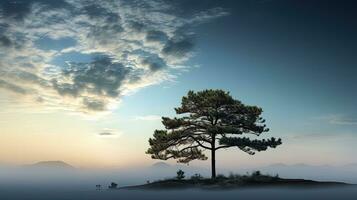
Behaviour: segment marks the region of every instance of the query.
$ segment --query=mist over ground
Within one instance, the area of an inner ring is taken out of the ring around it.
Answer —
[[[175,164],[173,165],[162,162],[158,162],[152,165],[147,166],[115,169],[79,169],[61,161],[51,161],[49,162],[42,162],[31,165],[17,166],[0,166],[0,186],[43,188],[61,188],[70,189],[74,188],[88,190],[95,189],[95,185],[101,184],[104,189],[112,182],[116,182],[119,186],[126,186],[143,184],[157,180],[172,178],[176,176],[176,172],[181,168],[185,173],[186,178],[190,178],[193,174],[200,174],[205,177],[210,177],[210,169],[208,168]],[[357,184],[357,165],[353,164],[338,166],[333,166],[325,165],[319,166],[303,164],[290,165],[280,164],[274,164],[257,168],[229,170],[230,169],[218,169],[218,174],[223,174],[227,176],[232,173],[237,174],[242,174],[250,173],[256,170],[260,170],[264,174],[274,175],[278,174],[281,178],[300,178],[321,181],[336,181]]]
[[[171,165],[161,162],[156,163],[150,166],[124,169],[97,170],[89,169],[79,169],[60,161],[54,161],[50,162],[41,162],[33,165],[19,166],[0,166],[0,199],[9,200],[56,200],[99,199],[103,200],[110,199],[187,199],[248,199],[252,200],[257,199],[289,199],[293,200],[304,199],[354,199],[357,195],[357,186],[340,187],[312,188],[291,188],[287,187],[255,188],[248,188],[236,190],[182,190],[178,191],[170,190],[151,191],[143,190],[108,190],[107,187],[112,182],[117,182],[119,187],[131,185],[144,184],[148,181],[153,182],[151,181],[175,177],[177,169],[184,169],[186,177],[199,173],[204,176],[209,177],[210,173],[209,169],[199,167],[183,165]],[[301,178],[317,180],[338,181],[342,181],[350,183],[357,183],[356,166],[352,164],[343,166],[314,166],[301,164],[293,165],[275,164],[259,168],[262,172],[272,174],[279,173],[280,176],[286,178]],[[256,169],[238,169],[234,172],[242,174],[252,171]],[[230,170],[219,169],[218,171],[229,176]],[[98,183],[102,185],[102,190],[97,191],[95,187]]]
[[[215,191],[201,190],[160,191],[114,190],[105,190],[101,191],[89,190],[67,190],[59,188],[57,189],[35,190],[24,188],[0,189],[0,199],[23,200],[64,200],[75,200],[79,199],[94,200],[98,199],[103,200],[117,199],[146,200],[169,199],[176,200],[204,199],[208,200],[213,199],[222,199],[226,200],[235,199],[247,199],[251,200],[272,199],[277,200],[281,199],[298,200],[302,199],[306,200],[315,199],[333,200],[337,199],[350,200],[354,200],[357,194],[357,187],[344,187],[340,188],[308,189],[274,188],[267,188],[263,189],[259,188],[252,188],[248,189]]]

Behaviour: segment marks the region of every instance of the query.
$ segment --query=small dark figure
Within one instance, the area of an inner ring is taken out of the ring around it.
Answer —
[[[113,181],[110,186],[107,187],[110,189],[116,189],[118,184],[114,183]]]
[[[96,190],[101,190],[101,185],[99,184],[97,185],[96,186]]]
[[[150,184],[150,181],[148,179],[146,183],[149,184]]]
[[[185,178],[184,171],[182,171],[181,169],[177,171],[177,176],[175,177],[179,180],[181,180]]]

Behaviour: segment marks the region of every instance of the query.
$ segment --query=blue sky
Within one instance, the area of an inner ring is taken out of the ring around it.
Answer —
[[[293,126],[300,127],[302,122],[316,121],[316,128],[327,132],[334,131],[336,124],[328,124],[328,118],[339,117],[348,121],[356,118],[356,94],[350,91],[355,91],[357,86],[355,77],[356,73],[356,60],[350,51],[355,48],[356,41],[350,26],[344,19],[349,13],[342,13],[338,10],[325,20],[313,18],[318,17],[323,19],[325,10],[318,10],[318,5],[307,3],[306,7],[311,6],[310,10],[300,13],[299,9],[290,4],[285,5],[286,12],[295,10],[296,15],[288,16],[296,19],[289,21],[281,17],[273,6],[279,5],[279,1],[271,1],[257,6],[261,12],[259,18],[246,11],[246,15],[238,13],[241,9],[230,6],[230,15],[216,20],[199,28],[197,32],[197,54],[188,63],[192,66],[197,65],[201,66],[180,75],[175,83],[158,87],[151,87],[139,92],[143,99],[145,95],[163,96],[159,99],[150,98],[153,104],[158,100],[162,106],[163,101],[170,103],[166,107],[170,108],[179,103],[180,97],[189,89],[199,90],[207,88],[219,88],[228,90],[235,96],[247,103],[259,105],[263,107],[267,116],[281,126],[289,127]],[[350,127],[339,126],[335,129],[345,129],[356,130],[352,122]],[[326,119],[327,123],[322,128],[317,119]],[[275,25],[275,27],[262,27],[258,26],[266,23]],[[266,20],[266,15],[274,19]],[[310,19],[308,23],[304,24],[305,19]],[[247,25],[252,19],[254,23]],[[257,12],[253,5],[251,9]],[[330,19],[334,19],[332,25]],[[335,27],[342,27],[336,30]]]
[[[277,162],[294,163],[298,162],[317,163],[348,163],[357,161],[352,159],[357,131],[357,78],[356,56],[357,48],[354,2],[320,1],[309,2],[273,0],[269,1],[186,1],[110,1],[106,2],[90,1],[84,3],[74,0],[63,1],[53,4],[43,0],[17,1],[6,0],[0,4],[0,72],[0,105],[5,109],[0,112],[0,118],[5,125],[0,130],[4,137],[4,143],[15,143],[8,150],[18,155],[16,159],[4,153],[0,155],[0,160],[18,163],[35,161],[41,159],[60,159],[86,166],[107,166],[124,164],[113,154],[124,155],[131,151],[134,155],[125,161],[127,165],[153,161],[144,152],[147,147],[147,140],[152,134],[154,129],[161,128],[159,116],[174,116],[173,108],[179,106],[181,98],[188,90],[219,89],[230,91],[233,96],[247,104],[261,106],[268,124],[271,129],[267,136],[282,137],[284,144],[272,152],[266,152],[253,158],[239,154],[238,162],[245,162],[249,165],[267,164]],[[40,150],[25,155],[26,147],[20,152],[16,152],[16,139],[22,138],[20,132],[37,135],[27,148],[35,146],[46,151],[48,146],[37,146],[40,138],[50,141],[60,138],[63,145],[50,150],[46,155],[39,154]],[[75,149],[75,143],[82,140],[88,142],[87,147],[84,142],[77,157],[70,156],[67,151],[62,152],[61,148]],[[103,153],[111,151],[104,160],[93,159],[88,149],[103,148]],[[223,165],[228,167],[230,151],[221,154]],[[17,123],[36,123],[28,130]],[[115,136],[101,140],[104,131]],[[297,160],[293,160],[289,154],[299,151]],[[77,162],[79,154],[84,156],[81,162]],[[141,145],[138,150],[133,149],[136,143]],[[60,128],[56,127],[56,122],[63,124]],[[313,158],[323,154],[319,160]]]

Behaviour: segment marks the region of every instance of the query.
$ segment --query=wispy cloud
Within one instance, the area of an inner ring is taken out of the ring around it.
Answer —
[[[336,119],[331,119],[330,122],[331,124],[344,125],[357,125],[357,119],[340,118],[339,118],[334,118]]]
[[[110,110],[116,107],[122,96],[147,86],[173,79],[182,69],[186,61],[194,55],[195,35],[193,27],[219,17],[227,15],[227,11],[221,8],[199,9],[195,12],[184,15],[178,12],[177,4],[172,4],[168,1],[154,0],[132,1],[99,1],[63,0],[55,1],[39,0],[19,1],[5,0],[0,2],[0,89],[12,92],[13,95],[30,98],[36,103],[49,107],[87,113],[95,113]],[[89,57],[84,61],[76,59],[81,57]],[[59,43],[51,47],[49,43]]]
[[[340,114],[331,114],[324,116],[315,118],[313,119],[322,120],[328,122],[329,124],[338,125],[357,125],[357,118],[355,118]]]
[[[106,128],[106,129],[101,130],[97,135],[101,137],[115,137],[115,138],[120,136],[120,134],[117,130],[113,129]]]
[[[333,132],[335,133],[327,132],[321,133],[317,132],[311,133],[307,133],[291,134],[291,139],[302,140],[317,140],[324,139],[349,138],[354,138],[356,137],[356,133],[354,132],[350,132],[346,131],[348,132]]]
[[[113,133],[109,132],[101,132],[97,135],[104,136],[108,136],[115,135]]]
[[[133,119],[137,120],[150,121],[154,121],[161,120],[161,116],[155,115],[147,115],[145,116],[137,116]]]

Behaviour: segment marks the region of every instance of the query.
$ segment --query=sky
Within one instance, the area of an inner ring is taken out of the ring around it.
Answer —
[[[352,1],[332,1],[254,0],[246,1],[222,0],[182,0],[178,1],[152,0],[135,1],[23,0],[1,0],[0,8],[0,163],[25,164],[45,160],[62,160],[75,166],[88,168],[127,167],[155,163],[145,152],[148,147],[148,140],[156,129],[162,129],[161,116],[175,116],[174,108],[179,106],[181,99],[189,90],[222,89],[230,92],[232,96],[249,105],[257,105],[263,108],[269,132],[259,137],[281,137],[284,145],[250,156],[236,149],[224,150],[217,153],[217,167],[230,168],[267,165],[274,163],[296,163],[340,165],[357,162],[354,154],[357,150],[357,38],[356,3]],[[194,165],[209,166],[209,161],[194,161]]]

